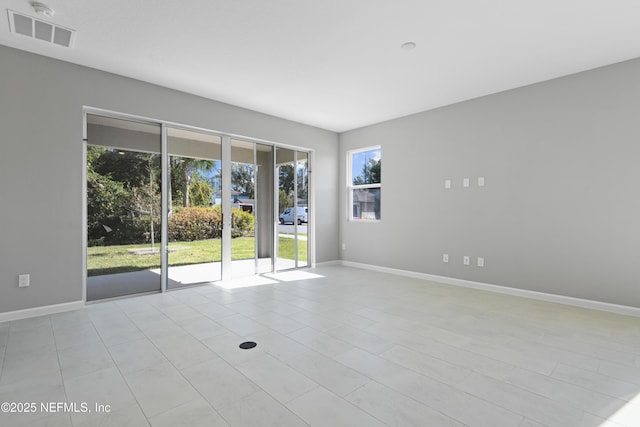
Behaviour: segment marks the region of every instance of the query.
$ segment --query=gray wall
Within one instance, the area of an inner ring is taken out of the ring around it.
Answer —
[[[445,107],[341,134],[340,139],[340,217],[341,239],[346,246],[340,257],[346,260],[549,293],[640,307],[640,78],[640,59],[610,66]],[[347,149],[382,144],[382,221],[378,223],[347,223],[345,160]],[[474,266],[477,256],[485,257],[485,268]],[[472,256],[472,266],[463,266],[463,255]],[[471,188],[462,189],[463,177],[471,178]],[[454,188],[445,191],[444,179],[452,179]],[[477,187],[478,176],[485,176],[486,187]],[[450,254],[449,264],[442,263],[442,253]]]
[[[317,262],[338,259],[337,203],[337,171],[338,136],[334,133],[107,73],[0,46],[0,225],[0,312],[80,300],[82,296],[82,170],[82,105],[180,123],[225,132],[305,147],[316,150]],[[21,273],[31,273],[31,287],[17,288],[17,275]]]

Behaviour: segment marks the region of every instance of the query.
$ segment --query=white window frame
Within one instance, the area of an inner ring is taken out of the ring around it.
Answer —
[[[381,156],[382,159],[382,148],[380,144],[376,146],[372,146],[350,150],[347,151],[347,157],[346,161],[347,167],[347,174],[346,178],[347,190],[347,220],[350,221],[356,222],[377,223],[381,221],[382,215],[382,200],[380,202],[380,219],[353,218],[353,194],[354,190],[363,189],[373,189],[377,188],[380,189],[380,198],[382,198],[382,175],[380,179],[380,183],[356,185],[353,184],[352,163],[353,155],[358,153],[376,150],[380,150]]]

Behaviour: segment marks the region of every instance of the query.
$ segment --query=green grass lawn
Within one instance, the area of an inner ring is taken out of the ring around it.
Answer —
[[[278,257],[286,259],[294,259],[294,238],[289,238],[279,237]],[[303,262],[307,262],[307,241],[300,240],[298,250],[299,258],[298,256],[299,261]]]
[[[95,246],[88,248],[87,268],[89,276],[94,276],[160,268],[160,256],[158,252],[150,254],[137,254],[133,251],[139,250],[150,249],[150,244],[131,244],[127,245]],[[204,240],[187,242],[170,242],[169,247],[169,266],[176,266],[221,261],[221,239]],[[232,239],[232,260],[254,258],[254,237],[239,237]],[[294,239],[279,237],[279,258],[294,259]],[[302,241],[299,250],[299,260],[303,262],[307,261],[307,248],[306,241]],[[161,245],[156,245],[157,250]]]

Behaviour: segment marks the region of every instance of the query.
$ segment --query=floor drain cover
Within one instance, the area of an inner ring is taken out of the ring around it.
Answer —
[[[239,345],[239,348],[244,349],[250,349],[255,347],[258,345],[254,342],[248,341],[246,342],[244,342]]]

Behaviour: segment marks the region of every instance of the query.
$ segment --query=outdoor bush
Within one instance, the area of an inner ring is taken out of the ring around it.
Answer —
[[[248,212],[246,212],[239,208],[232,208],[232,219],[233,223],[232,232],[232,237],[236,237],[247,236],[254,230],[255,222],[254,216]]]
[[[151,241],[150,236],[151,226],[148,216],[143,216],[134,218],[125,218],[122,222],[113,224],[112,231],[106,233],[105,243],[112,244],[123,244],[146,243]],[[154,239],[156,243],[160,242],[160,222],[159,218],[154,218]]]
[[[194,207],[189,207],[176,210],[169,218],[169,241],[190,241],[217,238],[221,238],[221,208],[217,206],[212,208]]]
[[[88,242],[88,247],[101,246],[105,246],[105,238],[103,235],[102,237],[94,239],[89,239]]]
[[[174,211],[169,220],[169,241],[191,241],[215,238],[221,238],[221,233],[222,229],[221,224],[222,215],[220,206],[210,207],[211,208],[196,207],[180,208]],[[232,237],[246,236],[254,230],[254,216],[237,208],[232,208],[232,216],[233,226]]]
[[[151,227],[148,217],[143,217],[131,218],[114,216],[102,219],[102,223],[94,224],[88,228],[88,247],[113,245],[149,243],[151,241],[150,236]],[[154,235],[156,243],[160,242],[160,233],[161,231],[159,219],[154,219]]]

